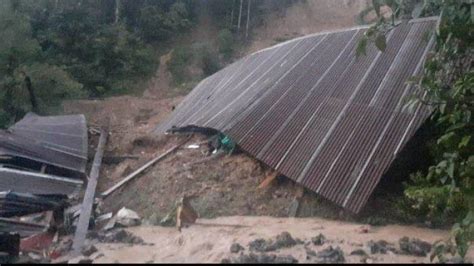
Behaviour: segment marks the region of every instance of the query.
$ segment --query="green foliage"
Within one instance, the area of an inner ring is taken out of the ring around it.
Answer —
[[[168,12],[164,11],[162,6],[152,4],[144,6],[140,11],[139,28],[144,39],[148,41],[162,41],[168,39],[174,34],[187,30],[191,25],[189,18],[189,12],[186,5],[179,1],[173,4]]]
[[[474,238],[474,188],[473,184],[474,170],[474,135],[472,116],[474,109],[474,72],[472,68],[474,49],[474,20],[472,6],[472,1],[440,0],[373,0],[374,7],[379,17],[378,22],[368,29],[363,39],[361,39],[357,48],[357,55],[364,54],[367,43],[372,40],[381,52],[385,47],[385,40],[381,37],[396,26],[395,19],[423,16],[440,15],[439,27],[434,38],[437,47],[428,57],[423,75],[413,80],[417,80],[416,85],[422,92],[409,103],[410,107],[420,104],[429,105],[434,112],[432,119],[436,126],[436,131],[432,133],[433,139],[427,142],[436,144],[431,146],[434,159],[433,164],[426,172],[413,175],[410,183],[406,185],[405,194],[410,207],[406,210],[415,216],[422,217],[436,224],[445,224],[461,220],[463,221],[453,226],[452,238],[436,244],[432,258],[438,257],[441,262],[445,260],[444,253],[457,254],[464,258],[470,243]],[[381,5],[388,5],[392,10],[393,14],[390,24],[380,13]]]
[[[167,66],[168,69],[172,75],[175,83],[180,84],[184,82],[188,79],[189,75],[188,70],[187,72],[187,67],[190,63],[192,59],[192,54],[189,47],[180,46],[173,50],[171,59],[168,61]]]
[[[234,39],[232,34],[230,30],[226,29],[219,31],[218,38],[218,42],[219,52],[223,55],[226,60],[230,58],[233,54],[234,50]]]
[[[203,44],[194,48],[194,54],[198,64],[202,70],[205,77],[209,76],[220,70],[221,66],[220,65],[218,56],[216,54],[208,44]]]
[[[46,22],[44,26],[37,29],[38,38],[42,40],[41,44],[44,50],[46,61],[51,64],[64,65],[76,80],[83,84],[85,89],[90,96],[102,96],[106,94],[113,94],[116,84],[120,84],[125,80],[149,76],[154,72],[156,64],[152,50],[142,42],[138,36],[128,31],[122,24],[101,24],[98,18],[88,18],[87,10],[79,8],[71,8],[44,18]]]

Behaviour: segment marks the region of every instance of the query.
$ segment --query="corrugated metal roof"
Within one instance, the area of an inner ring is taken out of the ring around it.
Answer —
[[[247,56],[204,80],[190,93],[176,109],[169,120],[159,125],[156,132],[163,132],[174,126],[179,127],[191,125],[216,129],[230,136],[241,148],[281,173],[343,207],[356,212],[360,211],[384,173],[400,151],[430,113],[428,109],[420,105],[413,110],[404,109],[407,98],[415,92],[415,87],[406,83],[409,78],[420,73],[427,53],[434,43],[430,36],[436,25],[436,17],[403,22],[388,34],[386,51],[382,53],[371,44],[367,48],[366,56],[356,57],[356,45],[368,27],[362,27],[313,35],[286,42]]]
[[[87,161],[87,146],[88,142],[86,120],[83,115],[56,116],[44,117],[29,113],[20,121],[6,131],[0,131],[0,155],[10,156],[23,158],[55,166],[61,168],[71,170],[83,174],[85,173]]]
[[[78,193],[82,187],[83,181],[75,179],[54,176],[43,174],[0,167],[0,191],[11,191],[19,193],[28,193],[36,195],[70,195]]]
[[[68,205],[66,201],[65,202],[65,197],[48,197],[31,195],[31,194],[18,193],[7,191],[9,192],[0,192],[0,217],[12,217],[17,216],[17,217],[45,211],[56,210],[63,208]]]

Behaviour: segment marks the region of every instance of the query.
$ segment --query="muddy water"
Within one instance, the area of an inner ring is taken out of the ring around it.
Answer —
[[[367,225],[326,220],[315,218],[306,219],[259,217],[224,217],[210,220],[204,219],[198,220],[198,224],[184,229],[180,233],[174,228],[152,227],[139,227],[130,229],[131,232],[141,237],[148,243],[153,243],[153,246],[134,246],[118,244],[102,244],[97,247],[104,256],[98,259],[96,263],[109,263],[118,262],[123,263],[166,262],[171,263],[175,262],[218,263],[223,259],[232,256],[229,250],[232,243],[239,243],[248,250],[248,243],[258,238],[272,238],[284,231],[288,231],[293,237],[308,242],[311,238],[321,233],[326,236],[328,242],[321,246],[308,245],[311,249],[317,252],[331,245],[341,247],[345,254],[346,262],[360,262],[362,257],[349,255],[351,251],[362,248],[370,255],[370,261],[383,263],[406,262],[429,262],[429,258],[401,255],[396,255],[392,253],[371,255],[366,243],[371,240],[384,240],[394,244],[398,249],[398,240],[404,236],[415,238],[430,242],[445,238],[449,235],[449,231],[427,229],[410,226],[402,226],[394,225],[378,227],[372,227]],[[280,255],[290,254],[302,263],[311,261],[306,259],[306,251],[302,244],[291,248],[281,249],[273,253]],[[474,257],[474,249],[471,249],[468,258],[471,262]]]

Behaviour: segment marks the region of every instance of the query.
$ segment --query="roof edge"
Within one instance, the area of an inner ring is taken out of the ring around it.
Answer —
[[[260,50],[250,54],[244,57],[245,59],[245,57],[257,54],[261,52],[267,51],[281,46],[286,45],[292,42],[298,41],[303,39],[308,38],[314,37],[327,34],[337,33],[355,30],[366,29],[370,28],[370,27],[375,24],[366,24],[368,25],[363,25],[357,26],[338,29],[332,30],[328,30],[310,34],[294,38],[295,39],[288,40]],[[437,16],[429,16],[431,17],[427,17],[412,19],[407,21],[407,23],[419,23],[427,21],[437,20],[440,18]],[[403,20],[398,20],[400,21],[396,21],[399,23],[403,22]]]

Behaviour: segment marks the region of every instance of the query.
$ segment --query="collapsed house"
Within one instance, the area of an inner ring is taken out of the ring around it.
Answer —
[[[88,136],[86,121],[83,115],[41,117],[30,112],[20,121],[8,129],[0,132],[0,232],[8,233],[13,232],[19,233],[23,238],[48,230],[48,225],[22,221],[19,217],[49,211],[53,212],[62,211],[68,206],[68,198],[76,195],[82,188],[84,179],[86,175]]]
[[[412,95],[423,97],[415,85],[406,83],[410,78],[422,72],[425,59],[434,42],[433,32],[438,18],[424,18],[401,23],[388,32],[385,51],[381,52],[372,44],[368,45],[365,55],[356,56],[357,45],[369,27],[363,27],[311,35],[289,41],[249,55],[202,81],[179,105],[168,120],[157,127],[156,133],[163,133],[169,130],[177,131],[181,128],[199,128],[218,131],[230,137],[240,148],[280,173],[335,203],[357,214],[365,204],[384,174],[397,156],[431,113],[429,108],[421,104],[409,109],[406,104]]]

